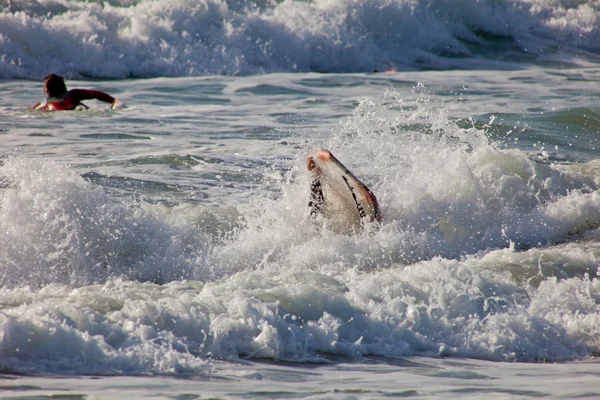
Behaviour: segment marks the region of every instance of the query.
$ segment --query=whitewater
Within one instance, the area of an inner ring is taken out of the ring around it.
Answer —
[[[597,398],[600,348],[600,59],[600,4],[596,1],[406,1],[148,1],[0,0],[0,320],[0,398],[263,398],[366,399],[390,397],[449,398]],[[308,211],[311,178],[305,159],[320,149],[328,149],[377,195],[383,222],[377,228],[349,234],[337,232]],[[43,98],[41,80],[49,73],[64,75],[69,88],[95,88],[116,97],[127,106],[113,111],[104,103],[86,100],[89,110],[51,113],[26,109]]]
[[[199,76],[219,74],[242,75],[282,72],[370,72],[374,70],[457,69],[470,68],[512,69],[532,63],[546,65],[579,64],[591,59],[597,62],[600,43],[598,0],[584,1],[507,0],[495,1],[462,0],[450,2],[441,0],[301,1],[260,1],[249,3],[240,1],[190,0],[161,1],[141,0],[115,0],[100,2],[73,0],[4,0],[0,5],[0,46],[1,52],[0,78],[32,78],[45,76],[48,72],[90,78],[109,78]]]

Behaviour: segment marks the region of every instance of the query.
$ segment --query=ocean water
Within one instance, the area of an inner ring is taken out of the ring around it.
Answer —
[[[485,1],[266,1],[257,3],[179,0],[41,1],[11,0],[0,3],[0,300],[0,398],[314,399],[443,398],[598,398],[600,392],[600,196],[600,2],[594,1],[489,0]],[[305,158],[322,148],[328,149],[376,193],[383,218],[379,228],[340,234],[309,214],[310,178]],[[46,113],[26,109],[41,98],[41,79],[50,72],[65,75],[68,87],[94,88],[114,95],[127,106],[116,110],[92,100],[85,111]]]

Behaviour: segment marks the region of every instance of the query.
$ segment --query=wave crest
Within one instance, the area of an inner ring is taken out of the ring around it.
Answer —
[[[248,4],[244,1],[188,0],[115,0],[98,4],[73,0],[36,2],[13,0],[0,9],[0,78],[40,78],[51,72],[73,77],[114,78],[140,77],[254,74],[278,72],[368,72],[392,69],[487,68],[515,68],[525,63],[578,62],[600,49],[600,1],[584,4],[565,0],[548,3],[539,0],[517,1],[513,0],[485,1],[465,0],[449,3],[439,0],[430,1],[386,0],[356,1],[334,0],[315,2],[291,1]]]

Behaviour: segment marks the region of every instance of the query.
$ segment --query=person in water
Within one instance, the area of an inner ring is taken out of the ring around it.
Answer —
[[[63,77],[54,74],[50,74],[44,78],[43,85],[43,91],[47,97],[43,102],[38,102],[30,108],[37,110],[57,111],[66,110],[74,110],[80,108],[89,108],[81,102],[84,100],[95,99],[111,104],[111,108],[114,109],[122,104],[119,100],[103,92],[89,89],[75,89],[67,90]]]

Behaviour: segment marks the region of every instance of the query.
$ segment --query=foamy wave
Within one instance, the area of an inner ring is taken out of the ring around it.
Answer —
[[[474,357],[493,360],[548,361],[572,360],[598,353],[600,280],[598,266],[600,259],[600,163],[596,160],[584,164],[556,165],[538,161],[519,149],[504,149],[486,136],[488,127],[464,126],[447,116],[441,103],[416,89],[417,94],[406,99],[391,90],[382,99],[362,100],[353,114],[318,144],[329,148],[378,195],[384,220],[379,231],[342,236],[312,222],[307,209],[309,174],[299,158],[288,173],[277,174],[281,197],[253,192],[247,203],[237,209],[242,220],[221,236],[210,211],[206,229],[198,218],[202,205],[167,209],[108,194],[68,168],[42,159],[12,158],[1,166],[0,213],[0,303],[5,306],[0,318],[0,366],[7,371],[26,373],[55,372],[101,374],[202,373],[211,368],[210,357],[233,359],[242,356],[316,362],[325,354],[359,358],[366,355],[400,356],[409,355]],[[156,280],[166,284],[139,283],[134,280]]]
[[[39,287],[51,283],[82,285],[104,281],[110,277],[117,276],[135,280],[163,282],[172,280],[199,277],[202,255],[207,249],[207,238],[203,233],[183,222],[171,218],[158,208],[133,202],[115,202],[102,188],[92,185],[74,172],[53,162],[36,159],[16,158],[6,161],[0,169],[3,185],[0,191],[0,285],[13,286],[23,284]]]
[[[329,149],[374,191],[378,198],[383,221],[379,230],[350,237],[333,233],[313,223],[307,211],[309,176],[300,163],[281,183],[282,197],[275,199],[256,196],[248,206],[239,208],[246,222],[235,240],[213,249],[210,262],[222,273],[275,265],[301,269],[311,269],[326,266],[334,271],[338,268],[382,269],[440,257],[453,259],[505,248],[522,250],[566,242],[600,227],[600,197],[597,160],[585,164],[557,165],[541,162],[527,152],[516,149],[505,149],[488,139],[485,130],[491,127],[462,127],[446,115],[442,104],[435,104],[427,94],[411,99],[400,99],[394,91],[382,99],[361,101],[353,116],[343,121],[331,137],[317,144]]]
[[[549,3],[540,0],[462,1],[449,3],[444,1],[347,1],[343,0],[266,2],[258,6],[241,1],[189,0],[135,0],[94,3],[73,0],[36,2],[13,0],[0,9],[0,78],[39,78],[51,72],[69,76],[113,78],[164,76],[190,76],[212,74],[246,74],[305,71],[354,72],[392,69],[449,68],[509,68],[528,63],[582,59],[600,48],[600,2],[582,4],[566,0]]]

